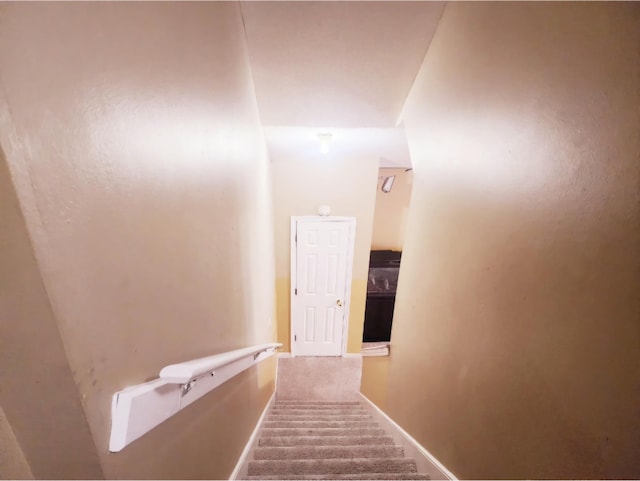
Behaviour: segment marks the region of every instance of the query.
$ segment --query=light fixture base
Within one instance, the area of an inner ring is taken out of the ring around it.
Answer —
[[[321,216],[329,216],[331,212],[331,207],[328,205],[320,205],[318,208],[318,214]]]

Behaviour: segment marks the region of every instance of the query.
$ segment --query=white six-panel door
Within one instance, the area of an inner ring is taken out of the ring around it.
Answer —
[[[351,229],[354,224],[352,219],[339,220],[311,218],[294,220],[291,227],[296,229],[294,234],[295,250],[292,254],[292,262],[295,275],[292,279],[292,354],[302,356],[338,356],[342,355],[345,332],[347,294],[351,269],[348,264],[351,260],[353,234]]]

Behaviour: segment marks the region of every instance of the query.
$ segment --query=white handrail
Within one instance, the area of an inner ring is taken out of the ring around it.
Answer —
[[[233,377],[271,356],[283,344],[277,343],[268,343],[249,347],[186,362],[167,366],[160,371],[160,378],[124,389],[115,393],[112,398],[112,422],[109,451],[117,452],[184,408]]]
[[[282,343],[271,343],[267,344],[257,345],[232,351],[167,366],[160,371],[160,378],[169,383],[184,384],[205,374],[211,374],[217,369],[240,359],[253,355],[255,358],[264,352],[269,353],[273,353],[277,348],[282,347]]]

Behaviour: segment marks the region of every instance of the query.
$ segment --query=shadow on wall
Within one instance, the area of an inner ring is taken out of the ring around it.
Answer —
[[[5,157],[0,148],[0,218],[2,222],[0,233],[0,348],[0,392],[0,405],[35,478],[66,479],[102,479],[103,475],[81,401],[41,276]]]
[[[0,479],[35,479],[33,474],[23,452],[7,419],[1,405],[0,406],[0,452],[4,454],[0,458]]]

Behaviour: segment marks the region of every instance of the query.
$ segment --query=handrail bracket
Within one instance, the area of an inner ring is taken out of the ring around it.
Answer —
[[[181,396],[183,397],[192,389],[195,384],[197,380],[198,379],[193,379],[188,382],[183,384],[182,385]]]

